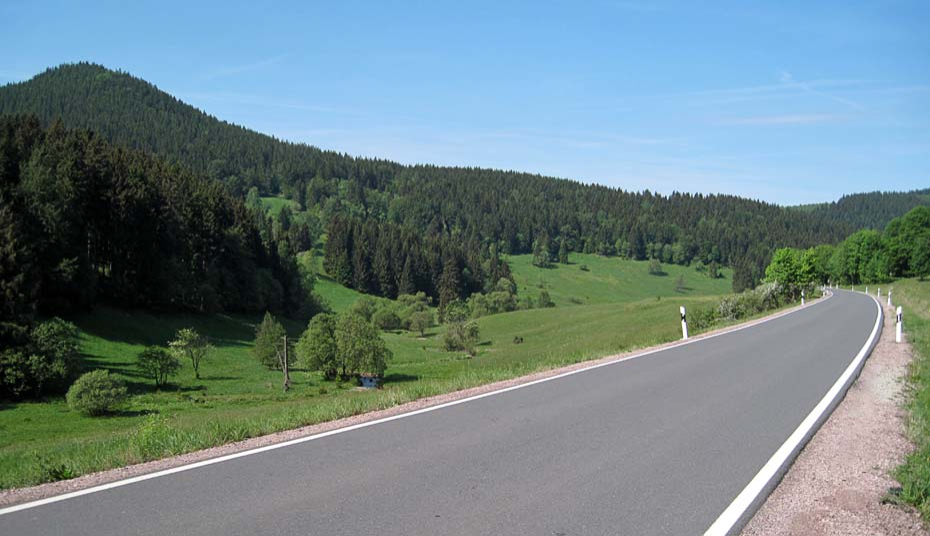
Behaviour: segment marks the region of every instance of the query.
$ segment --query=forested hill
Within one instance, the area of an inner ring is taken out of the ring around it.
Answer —
[[[501,253],[520,253],[543,250],[554,257],[560,249],[626,256],[639,259],[654,257],[669,263],[714,262],[733,265],[745,283],[758,277],[776,246],[806,247],[826,242],[836,243],[855,230],[852,225],[814,213],[787,210],[779,206],[731,196],[639,193],[529,174],[483,169],[401,165],[383,160],[354,158],[301,144],[288,143],[215,119],[135,77],[83,62],[50,69],[28,81],[0,88],[0,114],[32,113],[46,123],[60,117],[67,127],[94,130],[113,143],[151,152],[225,183],[234,194],[243,196],[254,188],[263,195],[285,195],[327,224],[337,216],[415,229],[422,234],[452,236],[464,243],[496,244]]]
[[[866,228],[870,229],[881,230],[893,219],[901,216],[917,206],[930,206],[930,188],[906,192],[874,192],[845,195],[836,202],[797,206],[792,209],[814,214],[835,223],[848,225],[858,229]]]

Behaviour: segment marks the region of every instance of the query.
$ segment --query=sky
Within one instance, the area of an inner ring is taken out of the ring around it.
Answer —
[[[379,157],[401,162],[513,169],[638,191],[726,193],[782,204],[825,202],[853,192],[930,188],[930,3],[926,1],[680,2],[651,1],[411,2],[58,2],[3,0],[0,8],[0,84],[22,81],[63,62],[89,61],[133,74],[218,118],[281,138],[360,156]]]

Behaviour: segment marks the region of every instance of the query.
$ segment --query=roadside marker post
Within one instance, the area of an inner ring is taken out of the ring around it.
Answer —
[[[881,289],[879,286],[877,293],[877,298],[881,299]]]
[[[805,291],[803,290],[801,290],[801,304],[802,306],[805,305]]]
[[[892,306],[892,291],[890,288],[887,295],[887,304],[888,306]]]
[[[686,316],[686,310],[685,306],[680,306],[680,313],[682,330],[683,336],[683,340],[688,340],[688,330]]]
[[[902,339],[902,334],[903,316],[902,307],[898,305],[897,309],[896,326],[896,343],[900,343]]]
[[[865,289],[865,294],[868,294],[869,292],[868,288],[870,287],[866,286]]]

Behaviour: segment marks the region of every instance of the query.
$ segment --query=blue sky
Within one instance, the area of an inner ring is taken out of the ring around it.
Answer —
[[[305,2],[272,4],[220,2],[51,2],[5,0],[0,7],[0,84],[26,79],[52,65],[84,60],[127,71],[220,118],[282,138],[355,154],[399,161],[515,169],[636,190],[730,193],[785,204],[830,201],[845,193],[878,190],[908,190],[930,185],[930,2],[646,2]]]

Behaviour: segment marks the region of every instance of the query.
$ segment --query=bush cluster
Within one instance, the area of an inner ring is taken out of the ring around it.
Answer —
[[[97,416],[106,414],[111,412],[127,398],[127,388],[122,380],[105,370],[96,370],[80,376],[70,388],[66,396],[67,402],[71,409],[88,416]]]
[[[794,289],[775,282],[762,284],[754,289],[724,297],[713,306],[696,308],[688,313],[688,322],[691,329],[697,331],[709,328],[718,322],[724,322],[737,321],[770,310],[775,309],[791,301]]]

